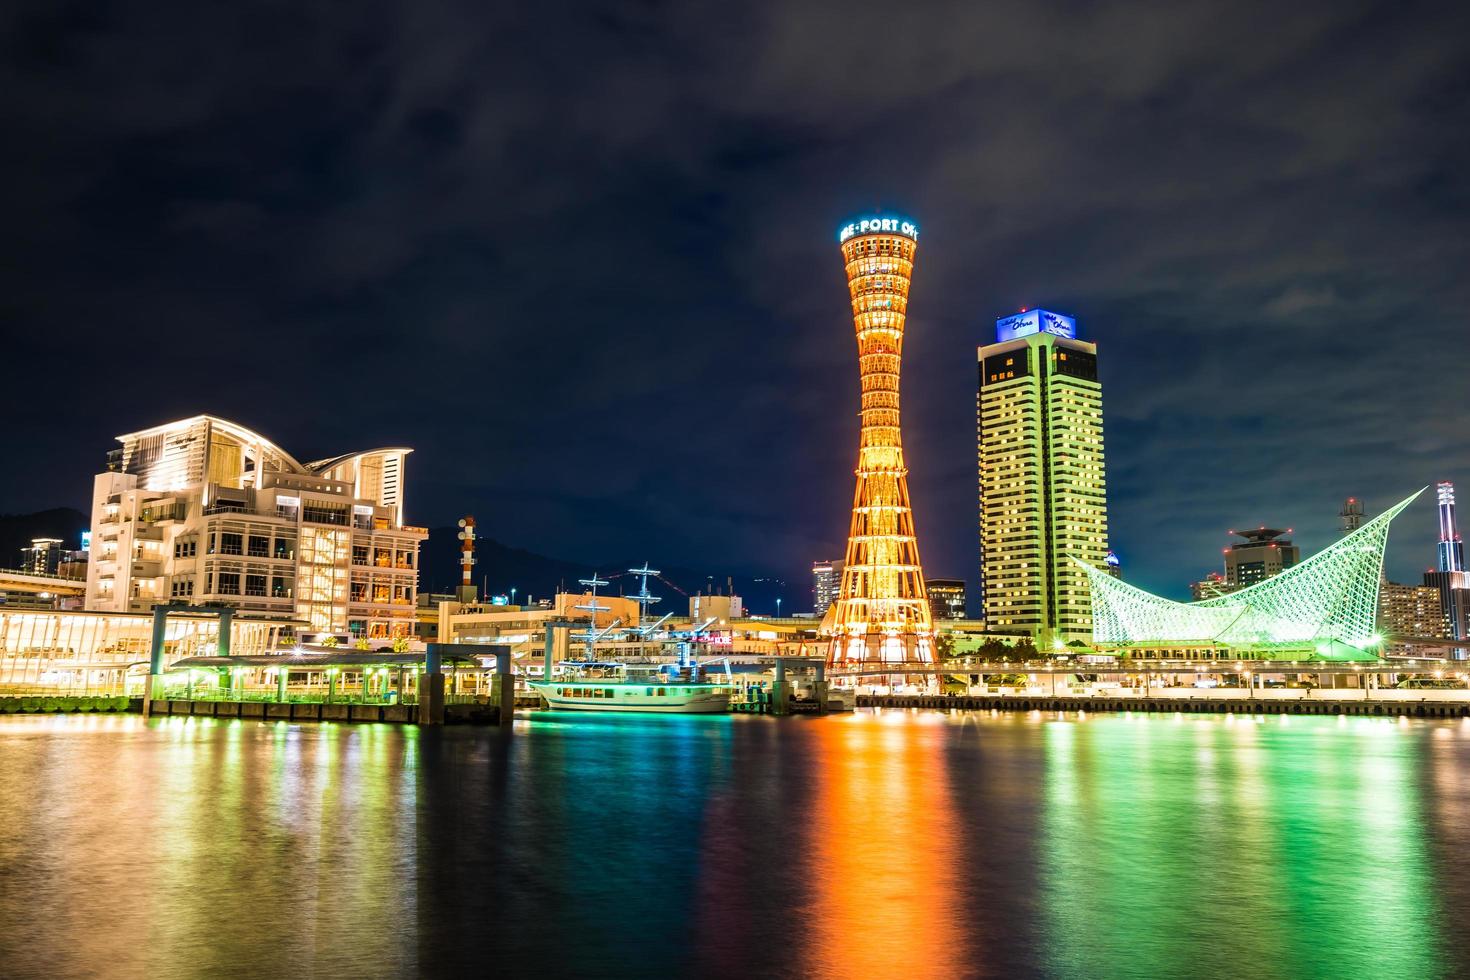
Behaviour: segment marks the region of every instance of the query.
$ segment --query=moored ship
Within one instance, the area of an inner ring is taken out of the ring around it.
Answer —
[[[620,663],[568,662],[564,677],[528,683],[551,709],[627,712],[680,713],[722,713],[728,711],[734,688],[728,678],[723,683],[714,679],[703,665],[658,664],[638,665]]]
[[[575,608],[589,613],[589,626],[579,637],[585,645],[586,659],[569,661],[556,665],[549,676],[526,683],[549,708],[561,710],[668,713],[727,713],[735,686],[726,662],[724,682],[713,679],[706,666],[693,660],[687,643],[673,645],[678,651],[677,662],[647,662],[599,661],[596,656],[597,644],[617,626],[617,621],[602,631],[596,628],[596,614],[610,610],[597,602],[597,588],[610,583],[594,574],[590,579],[579,580],[590,589],[589,602]],[[648,592],[647,578],[659,573],[645,565],[628,571],[641,577],[641,590],[633,597],[640,605],[639,623],[628,631],[636,642],[636,659],[645,660],[653,633],[669,616],[648,624],[647,609],[659,599]],[[653,643],[655,655],[664,644]]]

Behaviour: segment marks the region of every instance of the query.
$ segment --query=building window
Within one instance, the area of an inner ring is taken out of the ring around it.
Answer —
[[[274,544],[274,558],[282,560],[290,559],[294,557],[294,539],[276,538]]]
[[[346,526],[350,523],[350,516],[347,505],[335,505],[323,502],[307,501],[303,508],[303,521],[313,523]]]
[[[290,592],[286,584],[286,580],[280,576],[273,576],[271,582],[271,596],[274,598],[290,598]]]
[[[230,555],[241,555],[243,550],[243,536],[238,533],[223,532],[219,535],[220,545],[220,553]]]
[[[196,557],[197,551],[197,539],[193,537],[178,538],[174,544],[174,558],[179,559]]]
[[[268,536],[250,535],[248,541],[248,550],[247,554],[252,557],[268,557],[270,550],[270,540]]]
[[[266,583],[267,577],[262,574],[247,574],[245,577],[245,595],[263,597],[266,595]]]
[[[358,546],[354,545],[352,549],[352,564],[357,565],[368,565],[368,553],[369,549],[365,546]]]
[[[240,591],[240,574],[235,572],[220,572],[217,579],[218,585],[216,590],[218,594],[238,595]]]

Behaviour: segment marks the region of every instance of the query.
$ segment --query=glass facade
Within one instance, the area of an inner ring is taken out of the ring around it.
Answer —
[[[0,695],[52,694],[59,695],[120,695],[141,693],[150,658],[153,618],[151,614],[27,611],[0,613]],[[185,656],[214,655],[218,645],[218,620],[180,616],[167,619],[164,646],[165,666]],[[231,628],[231,653],[237,655],[272,653],[278,624],[236,619]]]

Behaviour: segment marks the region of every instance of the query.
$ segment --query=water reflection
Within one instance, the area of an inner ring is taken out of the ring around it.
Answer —
[[[1170,724],[1146,717],[1115,724],[1050,724],[1045,730],[1048,758],[1042,832],[1049,971],[1063,975],[1183,974],[1199,969],[1199,950],[1223,947],[1243,971],[1298,976],[1357,975],[1377,971],[1408,977],[1442,974],[1447,963],[1432,870],[1426,855],[1418,782],[1425,731],[1375,719],[1353,720],[1345,732],[1334,719],[1189,719]]]
[[[523,974],[602,976],[1158,976],[1188,974],[1428,976],[1470,972],[1458,931],[1470,914],[1470,723],[1307,718],[1069,716],[907,712],[824,718],[646,718],[538,715],[512,736],[473,727],[422,732],[404,727],[102,716],[0,719],[0,973],[9,976],[195,977],[199,976]]]
[[[963,976],[970,962],[961,910],[953,901],[962,870],[946,857],[963,829],[950,799],[945,761],[946,733],[941,716],[859,715],[814,727],[819,764],[808,774],[815,786],[815,801],[806,824],[806,845],[798,856],[811,889],[795,943],[802,974],[840,977]]]

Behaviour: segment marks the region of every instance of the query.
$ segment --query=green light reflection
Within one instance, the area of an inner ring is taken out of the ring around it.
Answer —
[[[1431,976],[1444,972],[1446,956],[1434,926],[1437,912],[1424,845],[1419,782],[1423,733],[1406,731],[1388,720],[1356,719],[1345,734],[1333,718],[1293,718],[1288,726],[1260,719],[1180,717],[1053,723],[1046,726],[1041,848],[1049,971],[1060,976],[1158,976],[1196,974],[1206,966],[1194,958],[1199,949],[1231,948],[1230,963],[1216,964],[1234,975],[1331,976]]]

